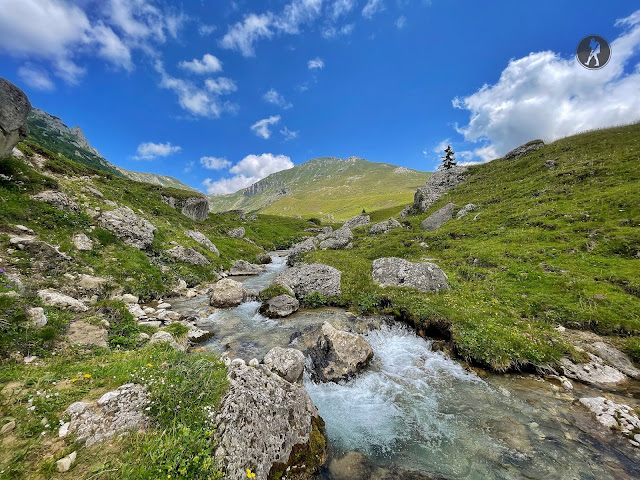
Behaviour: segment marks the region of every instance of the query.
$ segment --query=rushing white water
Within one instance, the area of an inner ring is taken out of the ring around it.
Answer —
[[[574,393],[568,394],[535,376],[488,375],[485,380],[463,369],[458,362],[432,350],[430,341],[424,340],[405,327],[394,324],[364,334],[375,354],[372,364],[354,379],[345,383],[314,384],[306,377],[304,383],[325,422],[332,457],[336,458],[349,451],[360,451],[376,465],[394,470],[395,480],[403,480],[407,470],[444,479],[489,479],[612,480],[640,478],[640,468],[627,443],[610,434],[595,432],[590,414],[571,404],[579,396],[599,396],[601,392],[576,384]],[[174,309],[184,314],[200,316],[203,325],[216,333],[207,345],[212,350],[248,360],[254,357],[260,359],[274,346],[296,346],[291,339],[328,321],[338,328],[367,331],[372,321],[365,318],[355,319],[340,309],[303,310],[285,319],[273,320],[258,314],[260,302],[246,302],[234,308],[211,310],[206,296],[174,303]],[[264,273],[256,276],[239,278],[249,290],[260,290],[269,286],[278,272],[286,268],[285,257],[276,254]],[[325,470],[321,478],[334,478]]]
[[[390,466],[455,479],[587,479],[600,480],[629,477],[623,472],[614,477],[606,467],[592,438],[583,443],[577,439],[583,433],[571,426],[557,410],[558,400],[541,398],[538,405],[514,396],[503,386],[490,384],[463,369],[457,362],[431,349],[431,344],[403,327],[393,326],[370,332],[365,336],[373,348],[376,361],[361,375],[350,382],[315,384],[306,377],[305,385],[326,424],[328,437],[337,452],[359,451],[381,466]]]

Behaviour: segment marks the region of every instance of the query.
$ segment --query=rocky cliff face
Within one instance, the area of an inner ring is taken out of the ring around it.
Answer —
[[[446,191],[458,185],[463,182],[467,168],[464,166],[457,166],[450,169],[444,169],[434,172],[427,182],[425,186],[418,188],[414,196],[414,202],[403,210],[401,215],[403,218],[407,216],[426,212],[430,206],[436,202]]]
[[[17,143],[23,139],[30,133],[26,123],[26,118],[32,107],[27,97],[21,89],[4,79],[0,78],[0,158],[8,156]]]
[[[162,201],[173,208],[180,210],[182,214],[194,220],[202,221],[207,219],[209,215],[209,202],[205,197],[195,196],[184,199],[180,199],[166,195],[162,195]]]
[[[284,182],[280,181],[271,181],[268,179],[263,179],[248,187],[243,190],[243,195],[247,197],[254,196],[270,188],[277,187],[283,187],[281,194],[285,195],[289,193],[289,189],[284,187]]]
[[[33,109],[31,113],[32,118],[36,119],[45,124],[47,128],[52,130],[63,136],[76,147],[86,150],[97,156],[101,157],[101,156],[97,149],[91,146],[83,133],[82,129],[78,126],[71,128],[64,124],[62,120],[58,117],[51,115],[44,111],[39,109]]]

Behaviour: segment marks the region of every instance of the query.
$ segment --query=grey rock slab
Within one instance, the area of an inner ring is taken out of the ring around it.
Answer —
[[[434,231],[441,227],[445,223],[453,218],[453,212],[455,207],[453,203],[449,203],[443,207],[432,214],[426,219],[421,222],[421,228],[425,230]]]
[[[299,301],[295,298],[289,295],[283,294],[284,295],[279,295],[263,302],[260,308],[260,313],[270,318],[282,318],[291,315],[299,309]]]
[[[428,262],[423,262],[415,263],[395,257],[387,257],[374,260],[372,266],[372,272],[373,280],[385,287],[391,286],[400,287],[410,287],[425,292],[432,292],[442,290],[448,290],[447,276],[438,265]]]
[[[298,383],[302,381],[303,374],[305,366],[305,355],[299,350],[291,348],[274,347],[264,357],[263,362],[268,368],[276,373],[286,380],[291,383]]]
[[[307,264],[281,271],[277,275],[273,283],[282,285],[292,290],[297,298],[302,298],[312,292],[317,292],[324,295],[331,296],[336,296],[341,294],[341,272],[333,267],[321,264]]]

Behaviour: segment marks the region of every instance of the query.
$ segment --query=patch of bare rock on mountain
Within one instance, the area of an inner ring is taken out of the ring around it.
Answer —
[[[463,182],[468,168],[464,166],[456,166],[449,169],[442,169],[435,172],[430,176],[424,187],[419,187],[414,195],[413,204],[404,208],[401,214],[402,218],[413,215],[424,213],[448,190],[457,186]]]

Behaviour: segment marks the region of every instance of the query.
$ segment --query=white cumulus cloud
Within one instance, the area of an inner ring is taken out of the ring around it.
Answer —
[[[155,6],[156,0],[105,0],[101,2],[89,1],[45,0],[1,0],[0,8],[0,51],[17,58],[23,58],[29,61],[40,60],[47,63],[50,70],[65,82],[73,85],[79,83],[86,70],[82,62],[97,56],[106,60],[111,66],[128,71],[134,70],[133,51],[138,50],[149,55],[157,55],[156,47],[166,42],[167,36],[175,38],[186,20],[186,15],[170,13]]]
[[[289,129],[285,126],[284,128],[280,130],[280,132],[283,136],[285,141],[291,140],[297,138],[299,133],[298,131],[293,131]]]
[[[255,55],[254,44],[260,40],[272,38],[276,34],[299,34],[301,25],[309,23],[321,15],[323,0],[291,0],[278,15],[269,11],[262,14],[249,13],[240,21],[229,27],[226,34],[222,38],[219,43],[222,48],[237,50],[241,52],[243,56],[249,57]]]
[[[377,13],[381,11],[385,8],[382,0],[368,0],[364,7],[363,6],[362,14],[365,18],[370,19]]]
[[[136,155],[133,158],[137,160],[151,160],[158,157],[166,157],[178,152],[182,149],[180,146],[175,146],[168,142],[163,144],[161,143],[146,142],[140,144],[137,149]]]
[[[197,59],[190,61],[182,61],[179,65],[180,67],[193,73],[200,74],[213,73],[222,71],[222,64],[220,60],[213,55],[209,54],[205,54],[201,60]]]
[[[278,123],[281,119],[280,115],[275,115],[265,119],[260,120],[251,126],[250,129],[258,136],[264,139],[268,139],[271,135],[270,126]]]
[[[272,88],[263,95],[263,99],[268,103],[270,103],[280,107],[286,110],[292,107],[293,105],[285,99],[283,95],[276,91],[276,90]]]
[[[221,158],[209,156],[205,156],[200,158],[200,163],[204,168],[212,170],[218,170],[230,167],[232,163],[225,158]]]
[[[233,193],[247,187],[273,173],[294,167],[294,165],[288,156],[282,155],[276,155],[269,153],[264,153],[260,155],[248,155],[235,165],[228,171],[235,175],[228,178],[223,178],[216,181],[209,178],[205,179],[203,183],[208,194],[226,194]]]
[[[162,62],[158,60],[155,64],[155,69],[161,75],[160,87],[166,89],[173,91],[177,96],[179,105],[191,114],[197,116],[215,118],[219,118],[223,111],[229,111],[235,108],[234,104],[224,103],[218,98],[222,94],[229,93],[237,89],[234,83],[229,79],[222,77],[218,79],[208,79],[205,83],[205,87],[200,87],[190,81],[174,77],[168,74],[165,70]]]
[[[321,58],[317,57],[316,58],[309,60],[307,64],[309,70],[318,69],[323,69],[324,67],[324,62]]]
[[[548,141],[586,130],[633,122],[640,119],[640,65],[626,65],[640,49],[640,10],[615,23],[624,30],[612,43],[612,59],[602,70],[587,70],[580,65],[574,57],[566,58],[550,51],[532,53],[525,57],[511,60],[495,85],[485,85],[475,93],[466,97],[453,99],[454,107],[470,111],[469,123],[457,129],[467,141],[485,143],[474,152],[484,160],[496,158],[518,145],[535,138],[542,138]]]
[[[269,153],[264,153],[260,155],[248,155],[230,169],[229,171],[234,174],[262,178],[279,171],[288,169],[293,167],[294,165],[290,158],[285,155],[276,155]]]
[[[31,64],[26,64],[18,69],[18,74],[22,81],[23,81],[29,86],[35,89],[43,91],[53,91],[56,87],[46,71],[38,67]]]

